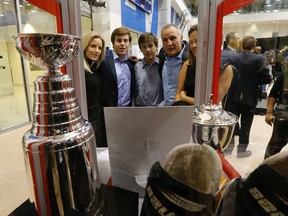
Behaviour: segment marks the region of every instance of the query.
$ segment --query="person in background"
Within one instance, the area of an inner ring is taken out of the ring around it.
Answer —
[[[277,78],[269,94],[267,101],[267,110],[265,118],[265,122],[270,125],[273,126],[273,130],[272,135],[266,149],[264,158],[267,158],[280,152],[283,147],[288,143],[288,54],[286,58],[283,71]]]
[[[99,74],[102,69],[102,63],[104,59],[105,55],[105,42],[103,38],[95,31],[91,31],[83,36],[82,40],[83,46],[84,65],[85,73],[86,91],[88,114],[88,120],[92,125],[95,131],[96,141],[97,147],[107,147],[107,142],[105,125],[103,107],[100,101],[101,89],[102,82],[101,78]]]
[[[234,61],[234,65],[238,71],[239,75],[238,80],[233,87],[233,93],[230,98],[231,100],[226,102],[225,110],[229,111],[236,115],[240,119],[239,132],[239,143],[237,147],[237,157],[249,157],[252,152],[246,149],[248,148],[250,132],[258,99],[257,90],[259,84],[271,83],[271,79],[265,58],[261,55],[256,55],[252,53],[254,48],[256,45],[256,38],[252,36],[246,36],[243,38],[242,45],[243,51],[237,55]]]
[[[128,54],[129,46],[132,40],[132,37],[129,30],[125,27],[119,27],[114,30],[111,35],[111,41],[113,45],[114,50],[110,50],[106,51],[106,56],[104,60],[103,69],[101,72],[101,76],[103,84],[101,91],[101,100],[104,107],[113,107],[120,106],[118,107],[132,106],[132,103],[135,91],[135,77],[134,68],[135,62],[128,58]]]
[[[265,51],[263,55],[265,58],[267,62],[267,66],[269,70],[269,73],[271,77],[271,80],[273,80],[273,72],[274,56],[274,51],[272,50],[268,50],[270,51]],[[259,92],[259,100],[266,99],[267,97],[267,86],[270,86],[271,84],[270,82],[269,84],[265,84],[261,85],[261,92]]]
[[[221,101],[223,109],[225,109],[226,103],[230,96],[234,90],[234,86],[238,79],[238,72],[234,65],[234,60],[236,56],[236,55],[240,50],[240,37],[238,33],[233,31],[226,34],[225,38],[226,46],[221,52],[221,63],[220,61],[221,74],[219,82],[218,97],[218,102],[220,102]],[[232,139],[228,149],[226,149],[230,155],[234,147],[234,139]],[[237,124],[235,130],[237,131]]]
[[[158,39],[154,34],[149,32],[144,32],[146,33],[141,34],[138,40],[138,44],[140,49],[144,56],[145,57],[134,66],[136,82],[136,91],[134,105],[137,106],[158,106],[163,100],[163,87],[161,78],[158,71],[159,69],[159,59],[156,57],[158,45]]]
[[[266,84],[263,85],[259,84],[258,89],[258,98],[260,102],[262,99],[266,99],[267,98],[266,89]],[[262,55],[261,52],[262,48],[261,46],[257,46],[253,49],[253,53],[258,55]],[[265,54],[264,57],[266,58]],[[257,112],[256,113],[257,115]]]
[[[238,33],[236,32],[231,32],[227,34],[225,38],[227,46],[223,51],[226,51],[236,53],[238,52],[240,44],[240,37]]]
[[[178,82],[179,73],[183,63],[187,60],[188,56],[188,52],[189,46],[186,40],[181,41],[183,38],[180,29],[174,24],[167,24],[162,28],[161,33],[161,37],[163,46],[159,53],[159,73],[162,78],[164,95],[164,99],[159,106],[171,106],[174,102],[176,94]]]
[[[261,56],[262,47],[260,46],[256,46],[253,51],[254,54],[260,54]]]
[[[229,84],[229,89],[222,101],[222,106],[224,110],[230,110],[227,106],[233,103],[233,98],[232,98],[235,91],[235,87],[237,86],[237,82],[239,82],[239,74],[236,68],[235,67],[235,60],[237,52],[240,50],[240,37],[238,33],[236,32],[229,32],[226,36],[225,38],[227,46],[226,48],[221,51],[221,68],[225,68],[227,64],[228,65],[232,65],[232,71],[233,73],[232,78],[230,81],[231,76],[225,76],[230,73],[224,73],[222,77],[222,82],[227,84],[225,85],[228,86]],[[224,151],[225,155],[231,155],[235,145],[235,141],[233,136],[229,145]],[[239,124],[237,123],[235,127],[234,133],[234,137],[239,135]]]
[[[276,80],[278,76],[282,73],[284,67],[283,64],[284,66],[285,57],[285,53],[288,53],[288,46],[285,45],[281,50],[275,50],[275,56],[273,68],[273,79]]]
[[[228,65],[232,65],[233,73],[233,78],[230,82],[231,85],[227,94],[224,98],[222,102],[222,106],[225,110],[226,102],[226,101],[230,99],[230,94],[231,96],[234,90],[234,83],[237,82],[238,75],[237,70],[234,65],[234,61],[237,53],[240,49],[240,37],[238,33],[234,32],[231,32],[227,34],[225,38],[226,40],[226,44],[227,44],[226,48],[221,51],[221,63],[220,63],[222,70]],[[225,78],[224,75],[223,78]]]

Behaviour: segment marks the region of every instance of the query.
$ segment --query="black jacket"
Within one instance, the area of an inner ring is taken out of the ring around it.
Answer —
[[[116,107],[118,103],[118,87],[116,71],[113,55],[112,51],[111,50],[106,53],[106,56],[103,63],[103,67],[101,71],[100,75],[102,79],[101,100],[103,107]],[[131,74],[131,102],[130,107],[132,104],[133,97],[135,93],[135,83],[136,83],[135,79],[134,64],[131,60],[127,60],[126,62],[130,70]]]
[[[235,83],[233,96],[232,97],[234,102],[248,105],[255,108],[257,104],[258,100],[258,84],[266,84],[272,81],[269,75],[269,70],[267,66],[266,62],[263,56],[255,54],[251,52],[247,51],[243,51],[237,55],[234,61],[234,65],[238,71],[239,75],[238,78],[239,80]]]

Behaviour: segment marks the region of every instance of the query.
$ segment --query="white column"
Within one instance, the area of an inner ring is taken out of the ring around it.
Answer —
[[[85,75],[84,71],[83,60],[82,43],[80,43],[80,48],[76,58],[74,58],[72,62],[66,64],[67,73],[73,80],[76,95],[78,101],[80,105],[81,111],[83,118],[88,119],[87,104],[86,98],[85,83]],[[63,30],[65,34],[76,35],[80,37],[82,36],[81,21],[80,16],[81,18],[80,5],[80,0],[62,0],[61,4],[62,14]]]
[[[170,23],[171,11],[171,0],[159,0],[158,3],[158,35],[156,35],[160,38],[161,38],[161,30],[166,24]],[[161,44],[162,46],[162,41],[160,40],[159,41]]]
[[[214,54],[213,56],[215,46],[214,39],[216,24],[216,0],[211,0],[207,1],[200,1],[198,11],[198,25],[197,58],[195,84],[195,101],[196,101],[195,105],[198,106],[204,103],[208,103],[209,96],[212,92],[213,67],[214,59]]]

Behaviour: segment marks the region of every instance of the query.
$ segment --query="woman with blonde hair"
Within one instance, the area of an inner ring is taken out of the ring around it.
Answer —
[[[85,71],[87,71],[93,73],[91,67],[92,66],[93,66],[94,69],[98,69],[100,66],[105,57],[105,42],[101,35],[94,31],[93,31],[86,33],[83,37],[82,42],[84,58],[84,67]],[[91,65],[92,62],[94,65]]]
[[[105,57],[105,42],[101,35],[95,31],[91,31],[83,36],[82,41],[84,60],[85,77],[86,85],[87,104],[88,112],[88,121],[92,124],[95,131],[97,147],[107,147],[107,142],[105,125],[103,107],[100,101],[100,94],[102,82],[101,77],[99,74],[102,69],[102,64]]]

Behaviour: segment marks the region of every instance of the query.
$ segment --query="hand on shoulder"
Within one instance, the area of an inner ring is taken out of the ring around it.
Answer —
[[[134,55],[131,55],[127,57],[132,61],[132,62],[136,64],[138,61],[139,63],[139,61],[138,57]]]

